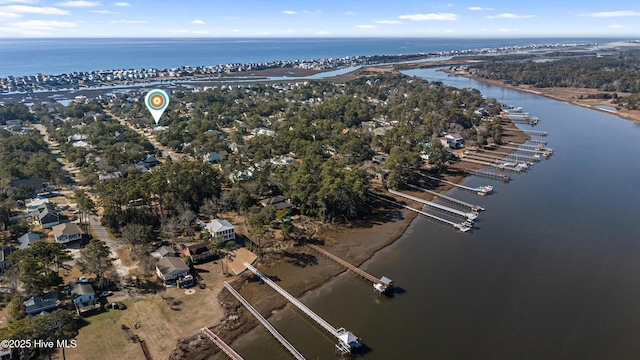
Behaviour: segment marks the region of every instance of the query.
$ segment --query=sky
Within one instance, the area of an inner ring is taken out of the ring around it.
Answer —
[[[545,37],[640,37],[640,1],[619,0],[615,1],[575,0],[490,1],[486,0],[436,1],[397,0],[339,1],[194,0],[176,1],[154,0],[100,1],[0,0],[0,38],[41,37],[150,37],[165,38],[178,37],[251,38],[262,37],[277,38],[312,37],[394,37],[501,38]]]

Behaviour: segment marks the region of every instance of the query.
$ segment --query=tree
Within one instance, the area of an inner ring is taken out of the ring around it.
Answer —
[[[9,257],[19,269],[20,273],[19,279],[23,284],[24,288],[28,294],[36,294],[41,293],[48,287],[58,285],[62,280],[58,275],[59,269],[67,269],[70,267],[65,263],[72,260],[70,253],[64,244],[56,243],[50,243],[43,241],[38,241],[27,248],[14,251]]]
[[[440,141],[436,139],[434,139],[431,146],[430,150],[429,159],[429,163],[433,165],[439,171],[443,167],[447,160],[447,154],[446,150]]]
[[[130,223],[120,228],[120,239],[124,242],[131,245],[135,245],[140,244],[146,242],[146,235],[147,235],[145,227],[142,225],[134,223]]]
[[[106,284],[106,279],[107,273],[114,270],[114,266],[112,261],[110,249],[106,243],[98,239],[95,238],[90,241],[82,252],[81,268],[83,272],[96,274],[97,280],[97,284],[99,288],[103,288]]]

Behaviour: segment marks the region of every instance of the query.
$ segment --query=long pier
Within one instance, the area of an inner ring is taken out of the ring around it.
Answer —
[[[530,135],[539,136],[543,136],[543,137],[548,135],[548,132],[544,131],[526,130],[522,130],[525,134]]]
[[[540,162],[540,156],[534,155],[533,157],[511,153],[502,152],[494,150],[478,150],[473,152],[469,151],[468,153],[464,153],[464,155],[469,156],[473,156],[484,157],[493,159],[498,160],[504,160],[508,158],[516,160],[521,160],[533,162]]]
[[[407,184],[410,187],[414,189],[429,193],[437,197],[455,204],[466,207],[474,211],[483,211],[486,209],[480,206],[468,203],[436,192],[416,186],[415,185]]]
[[[342,328],[337,329],[320,317],[307,307],[276,284],[266,276],[261,273],[249,263],[244,262],[243,265],[284,297],[327,331],[335,337],[337,338],[338,342],[335,347],[343,354],[351,353],[352,348],[356,348],[361,346],[359,338],[352,333]]]
[[[512,166],[506,163],[501,163],[497,161],[493,163],[490,163],[485,161],[477,160],[467,157],[463,157],[462,156],[461,161],[478,164],[496,169],[503,170],[512,171],[518,173],[522,173],[520,172],[524,171],[522,167]]]
[[[446,180],[433,177],[432,176],[424,175],[425,176],[430,179],[433,180],[449,184],[458,188],[468,191],[473,192],[479,195],[486,195],[492,191],[493,187],[489,185],[477,187],[478,188],[473,188],[466,186],[454,183]]]
[[[379,291],[383,293],[393,288],[393,281],[384,277],[379,279],[372,275],[347,262],[323,249],[319,247],[312,244],[307,244],[308,246],[317,251],[326,257],[345,267],[349,270],[374,284],[374,288]]]
[[[386,189],[391,193],[411,200],[416,201],[435,209],[442,211],[451,215],[455,215],[465,217],[469,220],[475,220],[478,216],[478,212],[466,212],[462,211],[439,204],[428,201],[406,194],[390,189]]]
[[[304,356],[300,353],[287,341],[285,337],[280,334],[257,310],[251,306],[249,302],[240,295],[231,285],[224,281],[224,286],[249,310],[276,339],[293,355],[293,357],[299,360],[305,360]]]
[[[524,152],[537,154],[545,156],[548,156],[552,154],[552,150],[535,150],[519,147],[508,146],[502,145],[497,145],[498,147],[506,149]]]
[[[217,346],[230,358],[233,360],[244,360],[240,355],[236,353],[233,349],[222,340],[209,329],[205,327],[201,329],[201,332],[210,338],[214,343]]]
[[[470,173],[473,175],[485,177],[502,181],[507,182],[511,179],[509,175],[497,173],[492,172],[483,170],[474,170]]]
[[[419,214],[432,219],[446,224],[454,227],[463,232],[468,231],[472,229],[473,224],[467,221],[461,223],[457,223],[422,211],[400,203],[393,201],[371,193],[366,193],[370,196],[393,204],[413,211]]]

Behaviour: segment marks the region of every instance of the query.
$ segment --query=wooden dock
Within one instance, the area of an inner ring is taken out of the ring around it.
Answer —
[[[240,295],[231,285],[224,281],[224,286],[233,294],[262,324],[293,356],[296,360],[305,360],[302,354],[297,351],[286,339],[286,338],[279,333],[257,310],[251,306],[249,302]]]
[[[317,251],[321,254],[330,259],[343,266],[357,275],[373,283],[376,289],[381,292],[385,292],[393,288],[393,281],[383,281],[351,264],[334,255],[319,247],[311,244],[306,244],[311,248]]]
[[[470,173],[473,175],[485,177],[498,180],[501,180],[505,182],[509,182],[510,181],[510,177],[509,175],[492,172],[483,170],[475,170]]]
[[[548,132],[544,131],[526,130],[522,130],[525,134],[530,135],[539,136],[543,136],[543,137],[548,135]]]
[[[215,345],[219,347],[227,356],[233,360],[243,360],[243,358],[238,354],[228,345],[216,335],[208,328],[201,328],[201,332],[207,336],[213,341]]]
[[[483,211],[485,210],[482,206],[472,204],[453,198],[433,191],[416,186],[414,185],[406,184],[411,188],[428,193],[443,200],[456,204],[460,206],[466,207],[474,211]]]

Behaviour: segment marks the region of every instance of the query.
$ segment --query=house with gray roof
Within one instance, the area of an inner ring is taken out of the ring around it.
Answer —
[[[19,249],[24,249],[26,248],[37,241],[42,240],[39,234],[29,231],[29,232],[23,235],[17,239],[19,246],[18,244]]]
[[[167,256],[159,260],[156,265],[156,272],[159,278],[164,281],[165,285],[174,284],[176,280],[182,277],[189,275],[189,268],[180,257]]]
[[[222,219],[218,219],[216,218],[206,225],[207,229],[211,234],[214,238],[217,237],[222,237],[226,241],[235,239],[235,227],[227,221]]]
[[[60,224],[52,227],[54,235],[55,241],[59,243],[67,243],[73,241],[82,239],[82,233],[77,224],[73,223],[63,223],[65,224]]]

